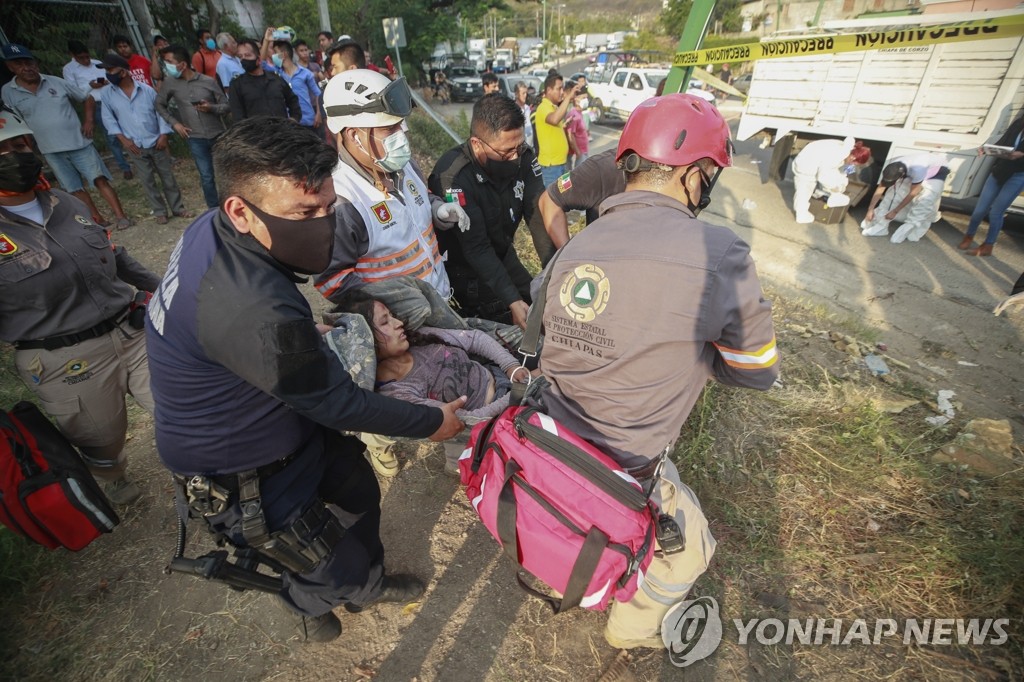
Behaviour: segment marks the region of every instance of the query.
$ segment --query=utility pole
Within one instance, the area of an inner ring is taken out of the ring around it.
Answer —
[[[321,31],[331,31],[329,11],[328,9],[327,0],[318,0],[318,4],[320,23]]]
[[[542,0],[542,38],[544,47],[543,50],[544,56],[546,59],[548,50],[547,41],[547,25],[546,4],[546,0]]]

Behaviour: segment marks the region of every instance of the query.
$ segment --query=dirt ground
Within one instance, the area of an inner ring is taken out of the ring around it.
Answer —
[[[581,610],[556,616],[517,589],[511,568],[476,517],[457,481],[444,475],[441,446],[409,442],[400,444],[404,466],[397,478],[382,481],[383,533],[389,572],[411,572],[429,580],[429,591],[417,605],[382,605],[355,615],[337,609],[344,628],[343,637],[326,645],[303,645],[286,631],[286,620],[272,597],[162,572],[174,549],[175,526],[170,479],[157,460],[151,419],[136,407],[128,447],[133,476],[145,488],[143,498],[123,512],[121,527],[77,554],[62,554],[53,578],[43,578],[41,586],[19,613],[7,613],[3,619],[28,634],[17,636],[18,650],[4,652],[0,676],[8,679],[151,680],[212,679],[225,680],[467,680],[876,679],[1018,679],[1024,669],[1016,659],[1004,667],[979,659],[969,662],[950,651],[949,660],[897,648],[820,653],[810,659],[742,646],[728,637],[714,657],[683,671],[671,665],[661,651],[637,650],[619,672],[602,677],[619,654],[601,638],[605,614]],[[787,361],[839,375],[852,375],[850,356],[836,350],[829,340],[792,330],[803,325],[821,326],[821,312],[795,305],[778,307],[776,324]],[[179,220],[158,227],[148,214],[138,181],[116,183],[139,222],[134,228],[114,235],[135,257],[159,273],[187,221]],[[750,603],[752,586],[730,582],[735,574],[713,564],[706,579],[722,602]],[[728,419],[718,422],[720,458],[740,460],[758,446],[730,440]],[[192,209],[201,205],[195,171],[189,160],[177,164],[176,172]],[[201,528],[190,526],[188,554],[194,556],[213,547]],[[985,388],[995,397],[1017,390],[1015,382],[1002,387],[994,377]],[[713,527],[728,552],[728,522],[712,518]],[[878,386],[867,372],[850,380]]]

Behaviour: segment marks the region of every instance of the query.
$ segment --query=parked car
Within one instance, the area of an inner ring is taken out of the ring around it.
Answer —
[[[478,72],[470,66],[452,66],[444,71],[449,84],[452,101],[472,101],[482,96],[482,81]]]
[[[537,93],[543,93],[543,79],[533,76],[517,74],[511,74],[498,76],[499,92],[513,99],[515,98],[515,85],[520,82],[525,82],[528,87],[533,87]]]
[[[591,81],[587,84],[590,92],[590,107],[594,110],[598,123],[613,120],[625,121],[636,107],[642,102],[654,96],[658,85],[668,74],[668,69],[625,67],[616,69],[609,82]],[[712,93],[693,87],[693,80],[686,94],[694,95],[713,103],[715,98]]]
[[[748,73],[740,76],[733,80],[732,85],[734,87],[741,92],[745,94],[749,93],[750,84],[752,79],[752,73]]]

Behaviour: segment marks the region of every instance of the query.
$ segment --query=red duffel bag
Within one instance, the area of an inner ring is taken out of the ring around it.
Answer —
[[[102,534],[110,532],[120,522],[117,515],[75,448],[33,403],[20,402],[9,412],[0,411],[0,522],[17,533],[51,549],[63,547],[77,552]]]

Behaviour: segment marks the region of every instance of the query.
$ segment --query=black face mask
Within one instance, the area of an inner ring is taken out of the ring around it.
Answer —
[[[106,77],[110,84],[115,87],[119,86],[126,74],[120,73],[114,73],[108,72]]]
[[[0,190],[17,193],[29,192],[39,181],[42,165],[41,159],[33,152],[15,152],[0,155]]]
[[[718,176],[717,172],[714,178],[709,180],[705,174],[698,167],[698,172],[700,176],[701,186],[701,198],[695,206],[688,200],[688,206],[695,216],[710,205],[711,201],[711,193]],[[681,181],[685,185],[685,174]]]
[[[259,68],[259,59],[241,59],[240,62],[242,67],[246,73],[251,73]]]
[[[324,271],[330,263],[334,239],[335,217],[333,212],[327,215],[304,220],[292,220],[268,214],[247,201],[242,200],[266,226],[271,238],[270,255],[282,265],[297,273],[304,274],[317,274]]]
[[[506,181],[518,176],[520,169],[520,157],[510,160],[499,160],[488,158],[485,170],[492,180],[499,181]]]

